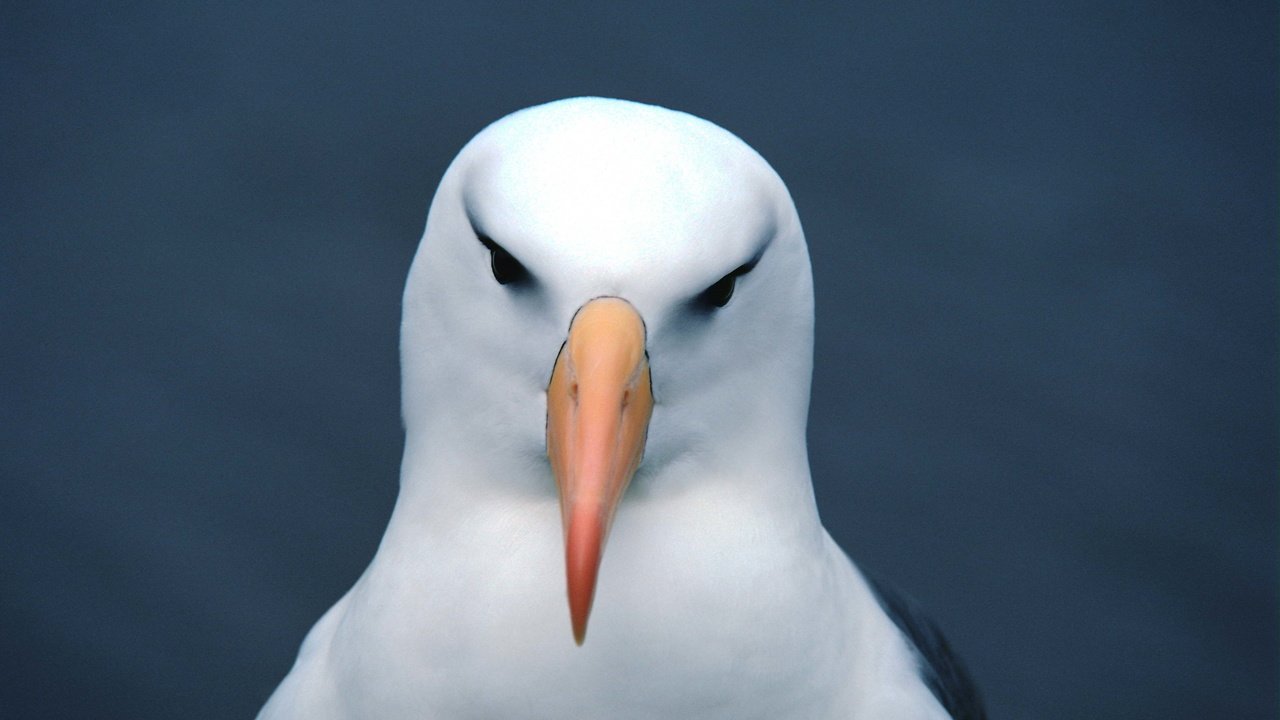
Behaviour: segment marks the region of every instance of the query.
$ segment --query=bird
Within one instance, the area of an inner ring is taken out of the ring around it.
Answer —
[[[398,497],[374,559],[348,592],[309,630],[291,669],[260,711],[259,720],[383,718],[834,719],[985,718],[981,702],[966,671],[935,627],[908,600],[862,573],[822,526],[815,499],[805,438],[813,361],[814,305],[810,256],[797,212],[783,180],[753,148],[715,123],[675,110],[624,100],[582,96],[515,111],[483,129],[463,147],[442,176],[406,279],[401,320],[401,410],[405,435]]]

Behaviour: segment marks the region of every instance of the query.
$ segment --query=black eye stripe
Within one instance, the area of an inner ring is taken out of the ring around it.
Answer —
[[[717,281],[697,296],[694,303],[708,311],[723,307],[730,301],[736,288],[736,280],[753,269],[757,261],[753,259],[735,269]]]
[[[709,287],[700,295],[700,300],[706,305],[717,308],[725,306],[731,299],[736,286],[736,276],[732,274],[725,276]]]
[[[477,231],[476,236],[484,247],[490,252],[490,261],[491,271],[496,281],[501,285],[520,283],[529,279],[530,275],[527,269],[506,250],[489,237]]]

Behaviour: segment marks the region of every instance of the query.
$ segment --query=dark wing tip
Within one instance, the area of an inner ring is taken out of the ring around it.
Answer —
[[[934,695],[955,720],[986,720],[987,716],[979,693],[970,675],[935,623],[923,613],[914,601],[891,586],[863,573],[881,606],[912,644],[921,661],[922,677]]]

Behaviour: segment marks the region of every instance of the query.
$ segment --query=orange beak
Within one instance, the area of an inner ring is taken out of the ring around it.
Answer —
[[[591,300],[580,308],[571,323],[567,340],[558,355],[547,391],[547,452],[560,494],[565,543],[568,602],[576,644],[583,644],[605,542],[618,503],[641,460],[653,403],[643,320],[633,306],[618,297],[604,297]]]

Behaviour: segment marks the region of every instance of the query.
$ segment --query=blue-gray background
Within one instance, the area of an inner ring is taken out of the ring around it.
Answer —
[[[864,565],[908,590],[941,620],[1000,718],[1277,717],[1277,11],[1275,3],[804,3],[692,9],[685,3],[428,4],[5,3],[0,16],[0,230],[0,717],[250,718],[288,667],[304,632],[370,560],[395,496],[399,453],[397,334],[400,289],[435,185],[454,152],[483,125],[523,105],[590,93],[655,102],[701,115],[739,134],[770,160],[789,184],[807,229],[815,265],[819,338],[810,435],[819,502],[831,533]]]

